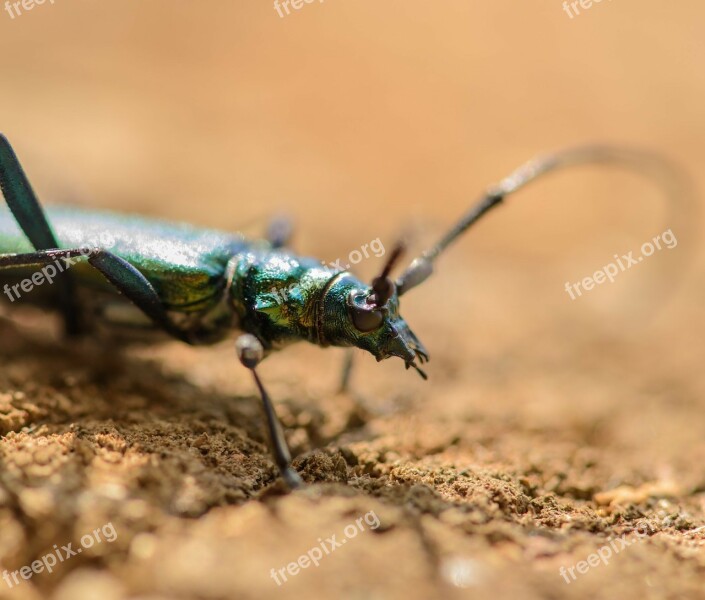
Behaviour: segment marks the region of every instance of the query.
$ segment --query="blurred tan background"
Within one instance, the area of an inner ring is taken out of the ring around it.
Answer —
[[[271,213],[286,212],[297,218],[296,250],[332,261],[378,236],[389,246],[402,231],[417,231],[417,250],[437,236],[490,184],[535,154],[590,141],[619,143],[658,151],[682,165],[702,188],[705,7],[696,2],[680,2],[677,9],[658,2],[602,2],[571,19],[558,1],[519,6],[509,2],[332,1],[307,4],[282,19],[271,3],[148,3],[141,6],[59,2],[41,5],[16,17],[1,14],[2,129],[14,143],[43,199],[128,210],[259,235]],[[639,334],[674,310],[678,325],[685,325],[673,303],[682,265],[693,263],[693,246],[702,232],[702,216],[685,215],[685,224],[670,220],[658,188],[634,175],[598,168],[564,172],[523,192],[471,233],[442,261],[433,291],[417,292],[405,304],[418,330],[440,332],[449,354],[475,331],[485,346],[498,336],[525,338],[535,332],[536,311],[565,314],[569,326],[583,332]],[[671,226],[681,244],[573,302],[564,291],[565,281],[577,281]],[[692,281],[685,298],[702,305],[703,289]],[[702,332],[703,319],[697,310],[684,329]],[[370,275],[379,265],[367,260],[358,270]]]
[[[694,202],[669,211],[658,189],[645,180],[615,169],[583,168],[557,174],[514,197],[447,253],[432,281],[403,300],[402,312],[431,353],[431,383],[416,381],[395,363],[377,365],[368,357],[362,360],[355,385],[381,407],[407,393],[445,426],[468,414],[505,419],[537,430],[562,431],[566,423],[585,434],[585,440],[635,452],[618,457],[626,466],[599,485],[617,485],[630,471],[649,481],[659,473],[678,473],[694,487],[702,479],[703,437],[703,272],[701,191],[705,183],[705,4],[697,1],[621,0],[597,3],[571,20],[558,0],[535,2],[444,0],[329,0],[307,4],[281,19],[271,2],[74,2],[55,0],[13,18],[0,11],[0,129],[12,140],[42,200],[125,210],[259,235],[271,214],[285,212],[296,217],[296,251],[333,261],[379,236],[389,248],[401,231],[415,230],[417,251],[451,224],[486,187],[535,154],[593,141],[654,149],[679,164],[694,182]],[[335,383],[340,355],[303,346],[271,359],[263,369],[280,398],[290,388],[324,395]],[[671,227],[680,243],[572,302],[563,289]],[[161,356],[194,381],[208,381],[228,392],[252,392],[227,349]],[[421,427],[412,415],[402,428],[408,442]],[[369,277],[381,264],[373,259],[358,266]]]
[[[570,19],[558,1],[522,6],[507,2],[330,1],[308,4],[282,19],[270,3],[148,3],[141,6],[59,2],[38,6],[12,19],[4,10],[1,21],[2,128],[17,147],[43,199],[136,211],[231,229],[261,221],[274,212],[288,211],[298,219],[298,248],[332,259],[379,235],[388,241],[413,223],[425,222],[430,238],[442,230],[489,184],[534,154],[593,140],[653,148],[680,162],[699,180],[703,160],[703,5],[682,1],[676,9],[659,2],[603,2]],[[450,255],[437,286],[451,288],[456,268],[483,257],[510,262],[520,261],[526,273],[544,272],[547,265],[558,267],[557,280],[533,292],[565,300],[561,287],[663,230],[663,202],[649,183],[607,170],[564,173],[531,189],[481,226]],[[631,302],[636,281],[619,281]],[[517,282],[512,295],[525,296],[525,284]],[[606,303],[621,297],[621,290],[610,289]],[[577,313],[599,302],[588,297]]]

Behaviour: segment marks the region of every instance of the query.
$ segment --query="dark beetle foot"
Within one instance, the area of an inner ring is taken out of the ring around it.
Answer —
[[[291,490],[300,489],[305,487],[305,483],[298,473],[291,467],[286,467],[282,472],[282,476],[286,484]]]

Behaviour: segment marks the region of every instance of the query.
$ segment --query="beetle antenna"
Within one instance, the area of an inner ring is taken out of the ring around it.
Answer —
[[[439,255],[477,221],[507,197],[541,176],[564,167],[588,164],[613,164],[626,167],[636,171],[656,178],[671,191],[675,188],[674,182],[682,178],[674,176],[679,174],[674,166],[661,156],[643,150],[606,146],[593,145],[578,147],[535,158],[521,166],[498,184],[489,188],[481,198],[436,244],[416,258],[397,280],[396,285],[399,296],[424,282],[433,272],[433,263]]]
[[[388,258],[382,271],[379,276],[375,277],[372,282],[373,295],[370,300],[374,305],[380,308],[386,305],[388,301],[394,293],[396,288],[395,284],[389,276],[393,268],[399,260],[405,251],[406,247],[405,242],[400,240],[395,246]]]

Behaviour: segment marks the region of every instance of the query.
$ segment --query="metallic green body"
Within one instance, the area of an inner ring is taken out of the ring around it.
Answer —
[[[395,355],[410,363],[425,351],[398,313],[398,297],[391,297],[383,324],[375,331],[363,333],[354,328],[348,310],[350,293],[370,294],[370,288],[349,273],[328,268],[315,259],[299,257],[284,249],[273,249],[267,241],[245,239],[242,235],[204,229],[147,218],[71,208],[50,207],[45,211],[61,248],[100,248],[111,252],[137,268],[153,286],[178,329],[188,333],[189,340],[196,345],[218,342],[236,329],[256,335],[269,352],[301,339],[322,346],[357,346],[370,352],[379,360]],[[95,329],[106,329],[122,338],[136,337],[143,340],[146,331],[158,331],[134,306],[119,295],[103,276],[84,261],[68,269],[79,290],[81,303],[90,314],[89,322]],[[34,250],[6,208],[0,211],[0,254],[30,253]],[[0,271],[0,289],[32,276],[38,269],[25,267]],[[21,301],[46,306],[54,301],[52,286],[45,284],[22,296]]]
[[[47,207],[46,212],[61,248],[99,247],[110,251],[131,263],[145,275],[155,288],[167,308],[187,311],[197,310],[210,301],[223,287],[223,276],[226,265],[231,256],[247,246],[242,236],[200,229],[187,225],[166,223],[162,221],[101,211],[86,211],[73,208]],[[0,209],[0,253],[32,253],[33,248],[7,209]],[[112,291],[110,284],[96,271],[85,264],[71,268],[75,278],[86,285]],[[35,269],[24,269],[23,277],[30,275]],[[31,302],[31,294],[26,299]],[[0,279],[6,274],[0,273]]]

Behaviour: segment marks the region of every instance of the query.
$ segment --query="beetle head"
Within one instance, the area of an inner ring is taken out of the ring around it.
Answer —
[[[399,299],[395,285],[389,277],[390,270],[402,252],[402,247],[398,246],[391,255],[381,275],[375,278],[371,286],[367,286],[349,273],[345,272],[332,279],[323,296],[319,321],[322,340],[326,343],[343,346],[354,346],[370,352],[379,361],[391,357],[398,357],[404,360],[407,369],[412,367],[425,379],[426,375],[415,362],[423,363],[429,359],[425,349],[399,313]]]

